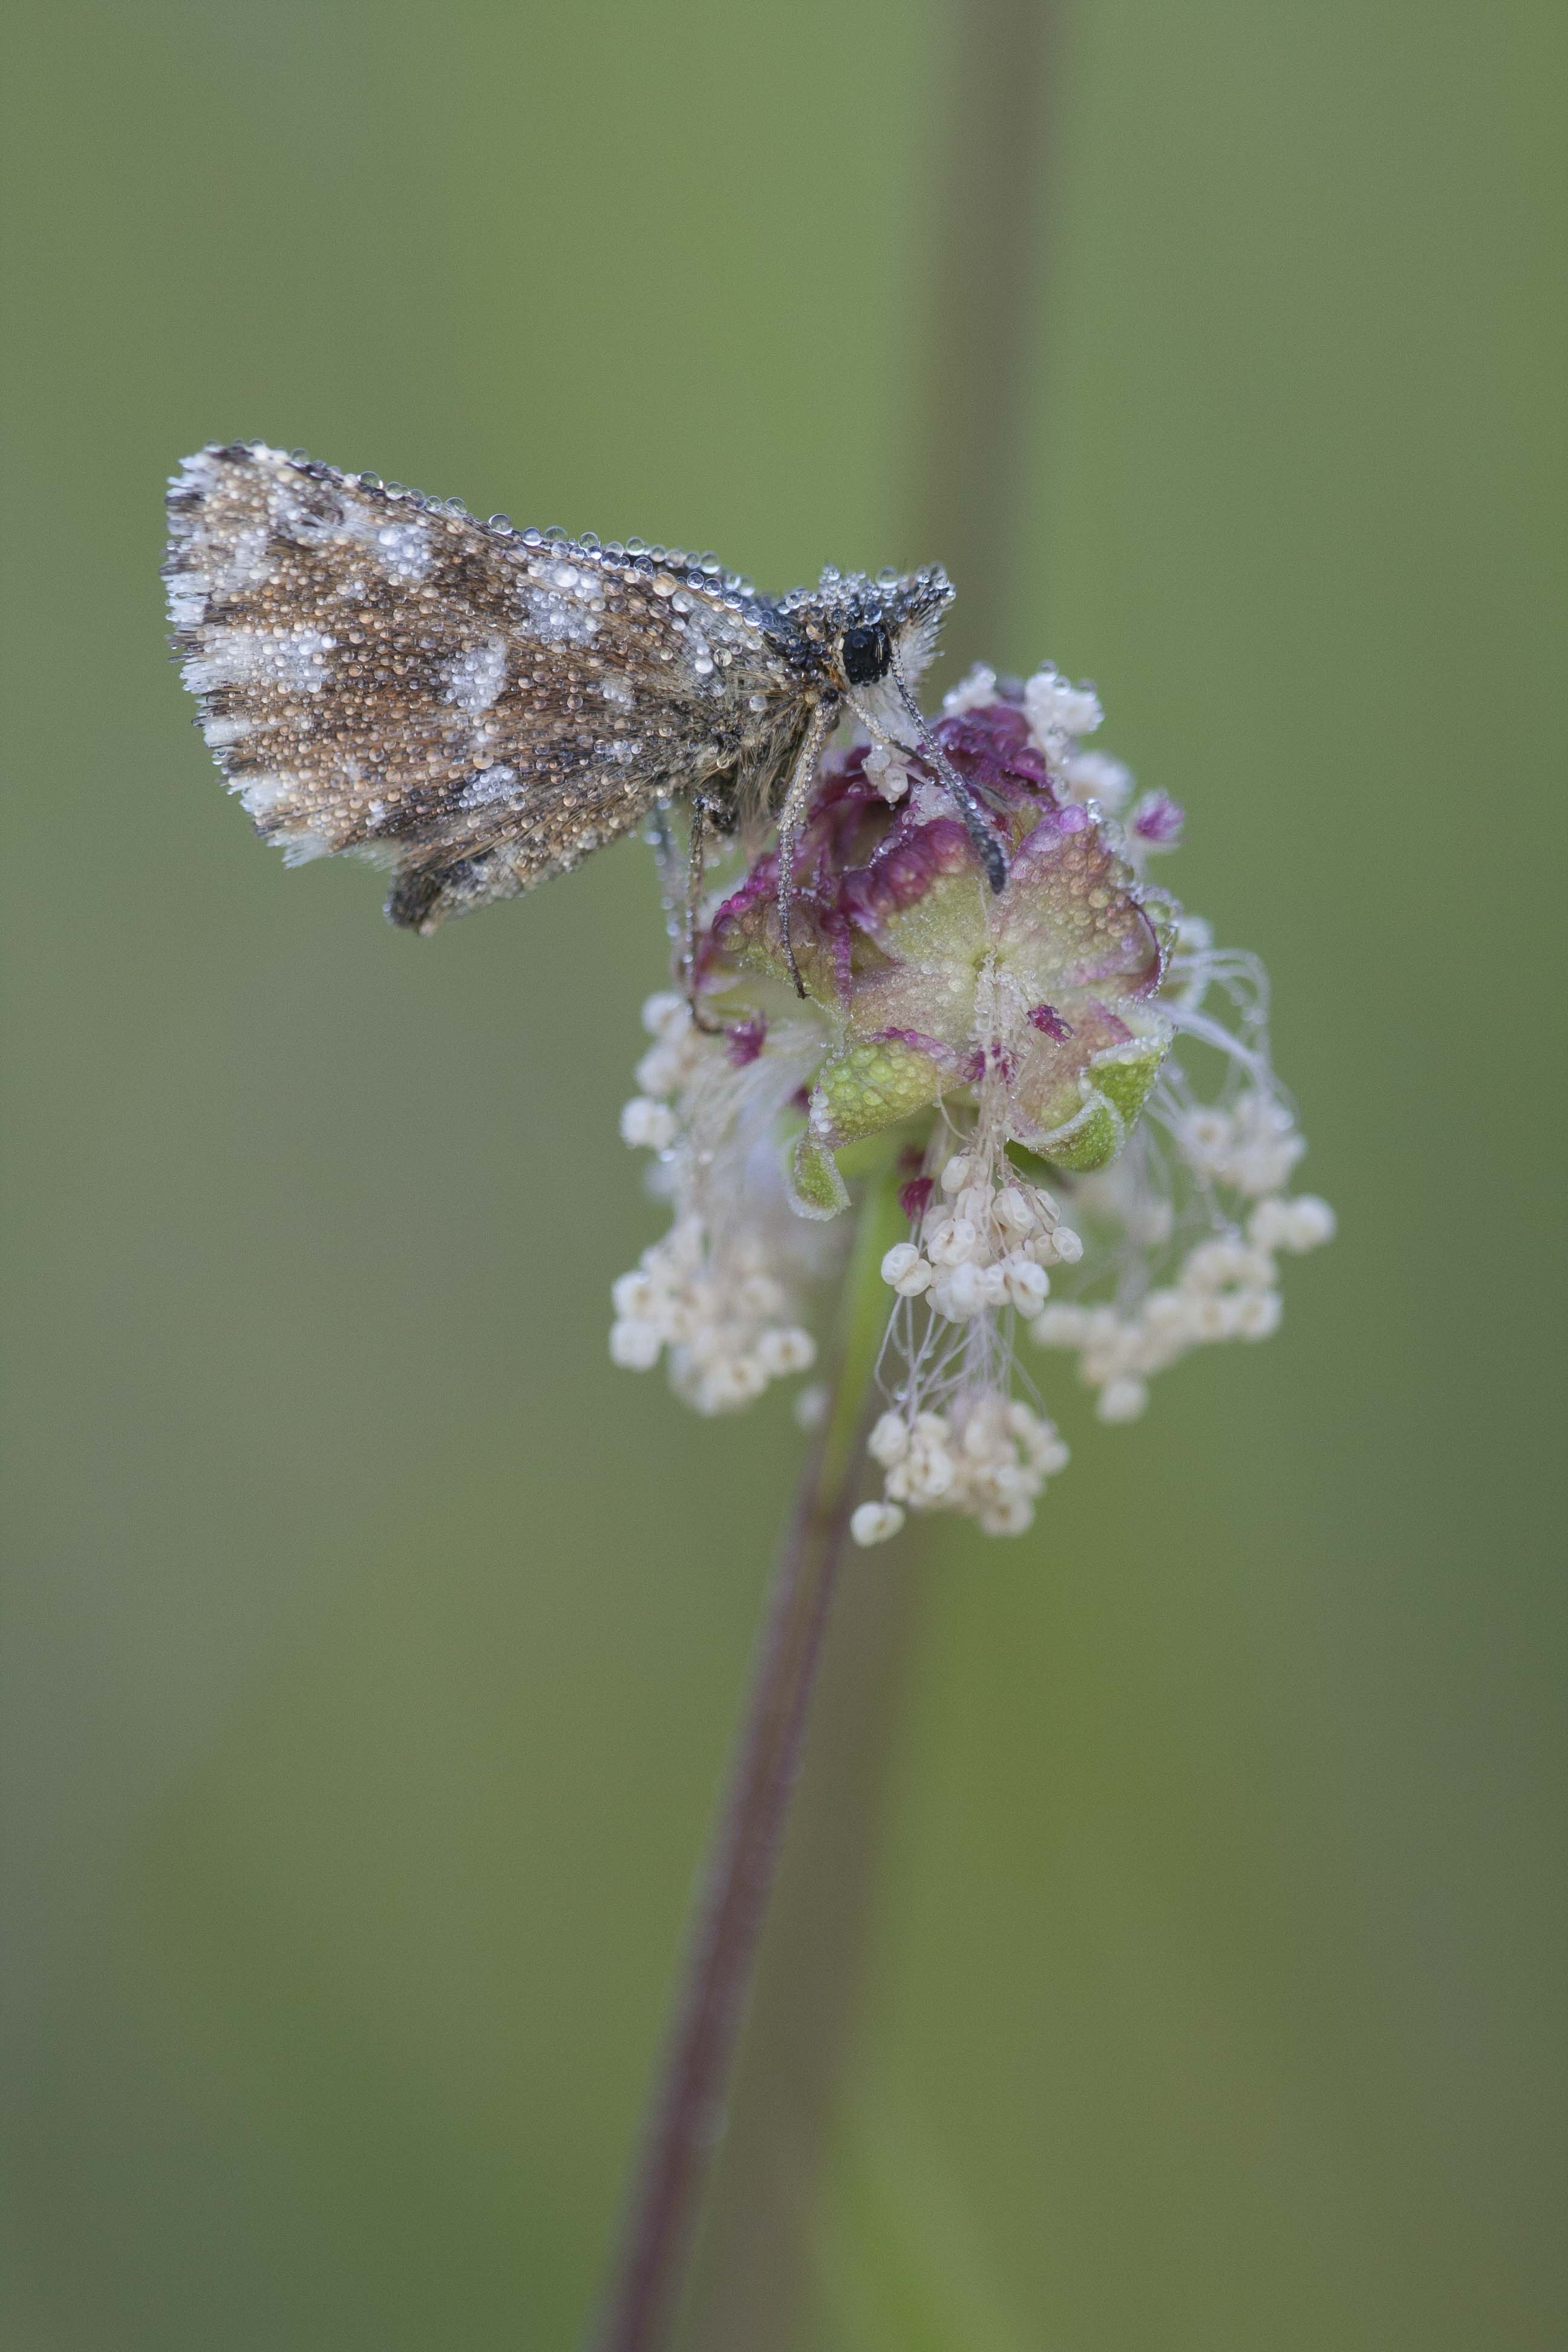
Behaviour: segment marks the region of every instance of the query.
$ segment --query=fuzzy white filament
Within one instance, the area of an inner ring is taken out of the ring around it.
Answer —
[[[647,1000],[643,1026],[654,1041],[637,1066],[640,1092],[621,1110],[620,1131],[626,1144],[658,1154],[651,1185],[675,1210],[670,1231],[612,1286],[611,1360],[623,1369],[647,1370],[665,1360],[676,1391],[704,1415],[740,1410],[775,1381],[810,1370],[817,1349],[800,1315],[800,1294],[834,1260],[837,1240],[791,1215],[772,1136],[780,1113],[821,1048],[818,1034],[803,1026],[744,1066],[733,1066],[723,1039],[698,1029],[684,996],[665,991]]]
[[[1168,908],[1153,1003],[1178,1043],[1108,1163],[1057,1170],[1021,1147],[1012,1075],[1032,1012],[991,957],[974,982],[971,1074],[944,1096],[904,1160],[909,1229],[879,1259],[890,1311],[877,1376],[886,1404],[868,1441],[883,1494],[855,1510],[849,1530],[861,1546],[889,1540],[912,1512],[955,1512],[994,1536],[1022,1533],[1068,1451],[1016,1357],[1018,1336],[1072,1357],[1103,1423],[1131,1423],[1146,1412],[1152,1378],[1200,1346],[1267,1339],[1280,1324],[1279,1258],[1319,1248],[1335,1231],[1327,1203],[1287,1190],[1306,1145],[1269,1062],[1267,980],[1256,958],[1215,947],[1209,927],[1149,888],[1144,860],[1178,844],[1183,813],[1162,793],[1134,796],[1130,771],[1084,742],[1102,723],[1098,696],[1047,667],[1018,688],[979,667],[945,698],[950,721],[1011,702],[1047,776],[1044,805],[1084,811],[1138,902]],[[667,1363],[677,1391],[703,1413],[734,1410],[816,1360],[801,1301],[837,1255],[833,1208],[791,1192],[781,1159],[833,1034],[833,1016],[804,1016],[795,1004],[776,1029],[748,1009],[727,1035],[694,1023],[684,994],[650,998],[643,1014],[650,1040],[619,1125],[626,1144],[653,1155],[650,1187],[671,1203],[671,1228],[615,1286],[611,1356],[628,1370]],[[917,824],[945,812],[938,786],[912,777],[897,751],[874,744],[863,758],[868,782],[889,803],[910,800]],[[802,1427],[820,1425],[827,1391],[812,1387],[796,1404]]]

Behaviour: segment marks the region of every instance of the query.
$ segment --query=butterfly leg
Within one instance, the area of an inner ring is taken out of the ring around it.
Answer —
[[[1009,867],[1006,851],[993,827],[987,823],[975,791],[958,773],[933,734],[910,688],[895,654],[890,664],[900,701],[914,726],[921,749],[938,772],[958,808],[958,812],[993,893],[999,893],[1006,884]]]
[[[807,993],[795,960],[791,935],[791,913],[794,897],[796,843],[823,746],[837,721],[837,707],[832,702],[815,707],[777,818],[777,873],[776,901],[784,959],[798,996],[804,999]]]
[[[644,824],[643,835],[654,852],[668,932],[673,942],[684,938],[683,886],[674,837],[669,824],[668,802],[657,802]]]
[[[697,981],[697,931],[705,866],[705,838],[709,812],[700,798],[693,798],[689,821],[689,851],[683,916],[683,966],[688,1003],[694,1027],[709,1035],[722,1034],[725,1024],[708,1018],[699,1002]]]

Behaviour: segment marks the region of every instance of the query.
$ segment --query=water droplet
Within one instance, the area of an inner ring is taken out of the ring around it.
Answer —
[[[570,536],[562,526],[552,525],[545,528],[542,536],[544,541],[549,543],[565,541]]]
[[[626,545],[616,541],[612,541],[605,543],[603,551],[608,557],[615,559],[624,558],[626,552]]]
[[[489,518],[489,529],[510,534],[513,528],[510,516],[503,513],[496,513]]]
[[[705,575],[719,575],[722,569],[720,559],[711,551],[707,551],[700,558],[699,567]]]
[[[592,532],[585,532],[581,535],[579,543],[585,551],[599,551],[601,545],[598,536]]]
[[[528,528],[521,534],[524,544],[531,547],[537,547],[542,543],[542,535],[537,529]]]

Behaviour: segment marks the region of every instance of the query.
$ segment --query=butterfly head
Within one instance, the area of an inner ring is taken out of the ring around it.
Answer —
[[[876,583],[863,576],[825,573],[818,591],[827,625],[829,665],[840,688],[863,694],[875,691],[896,672],[912,690],[931,658],[942,617],[954,592],[940,565],[900,577],[884,573]]]
[[[954,592],[940,565],[905,575],[885,572],[874,581],[865,574],[826,569],[815,589],[798,589],[779,602],[778,615],[805,652],[808,664],[851,703],[889,689],[899,676],[912,691],[931,656],[942,617]]]

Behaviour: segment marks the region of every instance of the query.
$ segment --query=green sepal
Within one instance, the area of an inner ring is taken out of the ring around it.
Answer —
[[[946,1082],[943,1072],[932,1056],[900,1039],[878,1038],[854,1044],[829,1058],[820,1071],[813,1105],[813,1122],[839,1143],[871,1135],[938,1099]]]
[[[1073,1119],[1041,1138],[1040,1151],[1053,1167],[1075,1173],[1092,1173],[1109,1165],[1117,1156],[1126,1133],[1120,1113],[1107,1096],[1079,1078],[1084,1097],[1082,1108]]]
[[[798,1137],[788,1167],[788,1186],[792,1206],[797,1214],[813,1221],[827,1221],[838,1215],[848,1204],[849,1195],[846,1182],[831,1153],[808,1129]]]
[[[1137,1118],[1157,1078],[1171,1041],[1171,1033],[1162,1025],[1157,1032],[1104,1050],[1091,1056],[1089,1066],[1093,1085],[1111,1102],[1129,1130]]]

